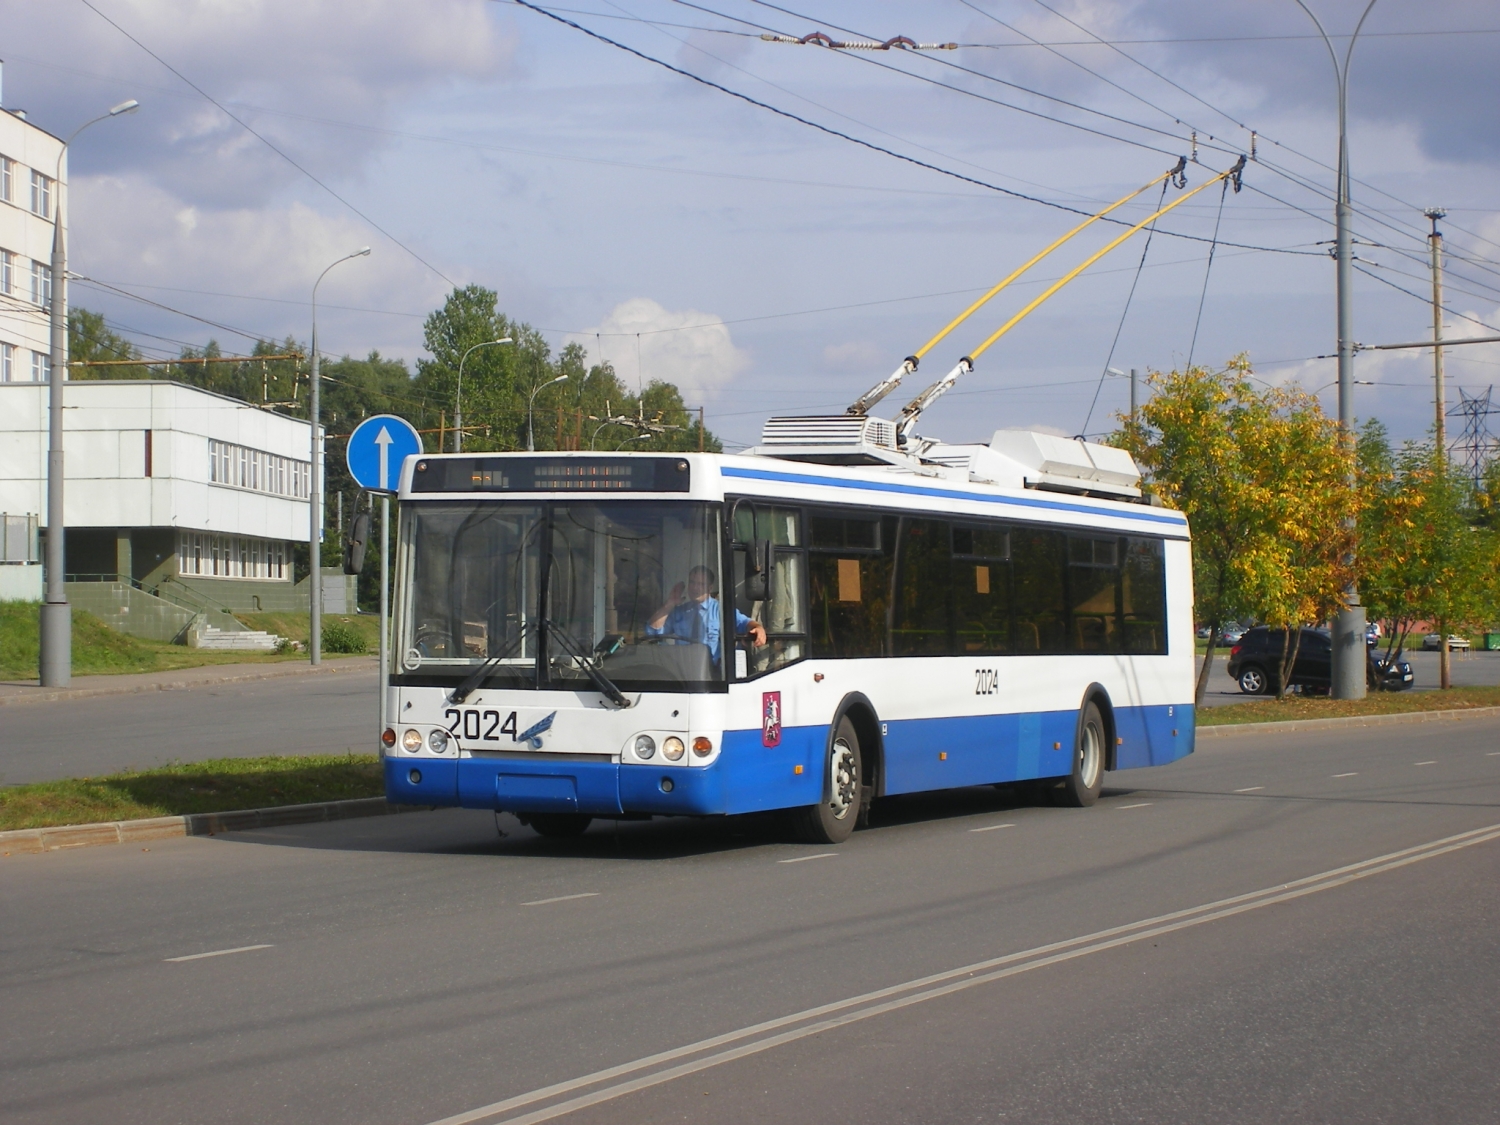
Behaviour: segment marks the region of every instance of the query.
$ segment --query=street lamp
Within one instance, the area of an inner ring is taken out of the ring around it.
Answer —
[[[458,371],[458,377],[455,398],[453,453],[461,452],[462,426],[461,399],[461,392],[463,368],[468,357],[473,351],[490,346],[509,344],[513,343],[512,337],[503,337],[495,340],[482,342],[469,347],[462,355]]]
[[[1356,422],[1353,403],[1352,258],[1350,228],[1350,185],[1346,113],[1349,69],[1355,42],[1376,0],[1368,2],[1349,41],[1342,61],[1318,18],[1303,0],[1294,0],[1314,23],[1330,54],[1337,86],[1338,144],[1336,207],[1336,305],[1339,401],[1339,420],[1345,442],[1352,446]],[[1365,611],[1359,600],[1357,584],[1352,578],[1344,593],[1344,607],[1335,615],[1332,651],[1332,696],[1341,699],[1361,699],[1366,693]],[[1355,521],[1350,515],[1345,524],[1352,537]],[[1356,547],[1351,549],[1348,562],[1354,563]],[[1351,460],[1350,475],[1352,485],[1355,471]]]
[[[323,525],[322,499],[320,490],[321,444],[319,440],[320,405],[320,358],[317,338],[316,305],[317,290],[324,277],[336,266],[350,260],[370,255],[371,248],[366,246],[333,262],[321,272],[312,289],[311,383],[309,408],[311,460],[309,496],[309,594],[310,626],[309,649],[311,665],[318,665],[321,661],[321,613],[322,607],[321,584],[321,544]]]
[[[622,450],[624,445],[640,441],[648,440],[653,436],[650,432],[626,438],[617,444],[616,451]]]
[[[567,375],[559,375],[553,379],[534,387],[530,394],[528,405],[527,424],[527,451],[534,451],[533,426],[533,410],[535,398],[540,390],[567,380]]]
[[[73,140],[92,124],[136,111],[140,104],[132,98],[79,126],[63,143],[58,153],[53,180],[54,200],[51,263],[49,386],[48,403],[47,533],[45,547],[45,592],[39,624],[39,680],[44,687],[67,687],[71,679],[71,608],[67,600],[65,580],[65,550],[63,404],[67,365],[66,256],[64,225],[64,192],[61,177],[61,162]]]

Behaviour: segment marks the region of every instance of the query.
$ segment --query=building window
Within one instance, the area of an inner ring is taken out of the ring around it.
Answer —
[[[50,357],[47,353],[31,351],[31,381],[45,383],[50,381]]]
[[[309,463],[230,443],[209,439],[209,478],[212,483],[298,499],[307,499],[309,494],[310,470]]]
[[[0,156],[0,201],[9,203],[13,201],[14,162],[7,157]]]
[[[30,210],[35,214],[45,218],[50,218],[52,213],[53,180],[33,168],[30,179]]]
[[[29,296],[32,303],[44,307],[50,307],[52,288],[52,273],[50,267],[40,262],[33,260],[30,267],[30,289]]]
[[[287,545],[283,542],[256,538],[184,531],[179,533],[178,550],[178,574],[187,576],[271,580],[285,580],[289,575]]]
[[[12,252],[7,250],[0,250],[0,293],[7,295],[13,294],[15,281],[14,274],[14,256]]]
[[[39,562],[38,515],[0,515],[0,564],[34,564]]]
[[[16,349],[14,345],[4,342],[0,347],[0,382],[12,382],[15,378],[15,359]]]

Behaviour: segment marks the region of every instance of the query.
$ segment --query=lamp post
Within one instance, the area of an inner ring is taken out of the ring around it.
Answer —
[[[140,104],[132,98],[77,127],[59,149],[53,180],[53,237],[51,253],[51,289],[49,305],[50,346],[49,353],[47,497],[47,532],[45,544],[45,591],[39,626],[39,677],[42,687],[67,687],[71,679],[71,608],[67,600],[65,581],[65,479],[63,425],[64,384],[67,372],[66,253],[64,226],[64,194],[60,167],[68,148],[80,133],[95,123],[136,111]]]
[[[321,544],[323,525],[322,500],[320,487],[321,445],[319,438],[320,404],[320,358],[317,339],[316,300],[318,287],[325,276],[336,266],[352,259],[367,256],[371,253],[371,248],[366,246],[333,262],[321,272],[312,289],[312,315],[310,397],[309,411],[311,460],[309,494],[309,598],[310,620],[309,652],[311,665],[318,665],[321,661]]]
[[[540,390],[567,380],[567,375],[560,375],[545,383],[535,386],[530,393],[528,404],[527,423],[527,451],[534,451],[533,424],[533,416],[534,400]]]
[[[1343,439],[1352,450],[1356,422],[1353,401],[1353,364],[1355,348],[1352,331],[1352,261],[1350,225],[1350,182],[1346,116],[1349,69],[1355,42],[1376,0],[1368,0],[1341,60],[1322,24],[1303,0],[1295,0],[1315,25],[1328,50],[1337,84],[1338,146],[1336,204],[1336,305],[1339,405],[1339,419]],[[1342,699],[1361,699],[1366,693],[1365,611],[1359,600],[1357,584],[1352,578],[1344,592],[1344,607],[1335,615],[1332,652],[1332,696]],[[1353,538],[1354,518],[1350,516],[1345,525]],[[1348,561],[1353,564],[1358,545],[1352,547]],[[1351,458],[1350,479],[1352,487],[1354,470]]]
[[[503,337],[495,340],[487,341],[470,346],[463,354],[459,365],[455,399],[453,453],[461,452],[462,430],[461,395],[462,379],[464,365],[469,355],[476,350],[490,346],[509,344],[513,343],[512,337]]]

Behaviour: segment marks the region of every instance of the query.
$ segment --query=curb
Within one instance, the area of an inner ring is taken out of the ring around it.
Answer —
[[[394,814],[420,810],[426,807],[389,804],[384,797],[377,797],[225,812],[193,814],[92,824],[0,831],[0,854],[31,854],[98,845],[139,842],[165,838],[212,835],[262,828]]]
[[[1279,734],[1342,728],[1413,724],[1500,716],[1500,705],[1475,708],[1409,712],[1381,715],[1336,717],[1332,718],[1275,722],[1231,724],[1196,727],[1196,739],[1244,736],[1260,733]]]
[[[185,690],[205,686],[280,678],[297,675],[324,675],[368,668],[373,669],[375,664],[364,661],[348,660],[310,666],[302,664],[268,665],[264,671],[250,671],[218,676],[122,685],[56,689],[44,692],[38,687],[33,694],[7,694],[0,689],[0,706],[31,703],[55,702],[114,695],[139,694],[157,691]],[[21,692],[32,692],[31,688],[22,688]]]

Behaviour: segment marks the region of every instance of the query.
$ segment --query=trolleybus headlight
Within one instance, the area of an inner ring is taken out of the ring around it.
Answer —
[[[404,732],[402,739],[403,747],[409,752],[415,753],[419,751],[423,741],[421,733],[414,729],[409,729]]]
[[[444,753],[448,747],[449,739],[449,732],[442,728],[435,728],[428,734],[428,748],[435,753]]]
[[[391,728],[386,728],[381,735],[381,741],[384,746],[389,747],[394,747],[397,740],[396,732]]]
[[[682,740],[675,736],[670,736],[663,742],[663,754],[668,760],[677,761],[683,757],[685,750],[685,746]]]
[[[635,755],[642,759],[649,759],[654,756],[656,749],[655,740],[648,734],[640,734],[635,740],[634,747]]]
[[[692,748],[695,755],[701,757],[705,757],[711,754],[713,749],[713,744],[711,740],[704,736],[698,736],[693,739]]]

